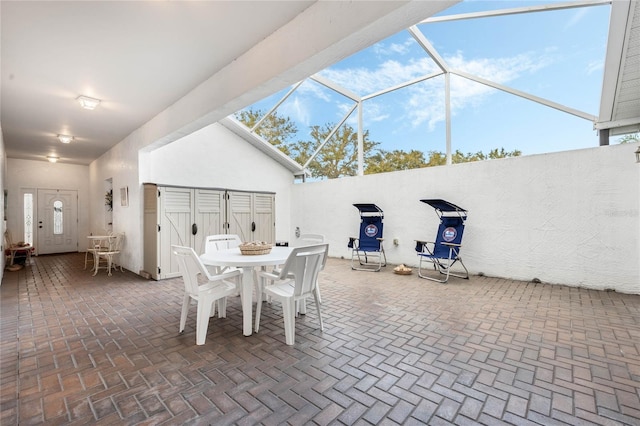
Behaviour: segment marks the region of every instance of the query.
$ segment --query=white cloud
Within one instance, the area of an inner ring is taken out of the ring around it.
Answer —
[[[309,80],[305,80],[295,92],[299,95],[303,95],[313,97],[316,99],[322,100],[326,102],[331,102],[331,96],[334,92],[322,86],[315,82]]]
[[[594,72],[598,72],[604,69],[604,61],[602,60],[594,60],[596,61],[591,61],[587,66],[586,72],[588,76],[589,75],[593,74]]]
[[[377,68],[373,69],[364,68],[364,67],[345,69],[329,69],[322,71],[321,75],[358,94],[364,96],[433,72],[437,69],[434,63],[428,58],[413,59],[409,60],[405,65],[395,60],[390,60],[382,62]]]
[[[382,42],[375,44],[372,48],[374,53],[379,57],[383,56],[398,55],[405,55],[410,52],[410,47],[416,43],[412,37],[407,37],[403,43],[392,43],[386,44]]]
[[[564,27],[564,31],[578,24],[584,17],[588,12],[587,8],[579,8],[566,23]]]
[[[461,70],[480,77],[502,84],[504,84],[514,80],[526,73],[533,73],[540,69],[549,65],[551,61],[549,57],[545,56],[539,56],[529,52],[510,57],[500,58],[484,58],[468,60],[459,52],[454,56],[445,59],[452,68]]]
[[[309,103],[314,101],[308,97],[304,97],[293,95],[278,109],[279,116],[289,117],[293,120],[305,126],[309,126],[311,114],[310,113]]]
[[[398,127],[415,127],[426,125],[432,131],[439,122],[445,121],[444,86],[443,77],[439,76],[404,88],[398,91],[365,101],[363,114],[366,124],[392,119],[397,122]],[[363,67],[323,70],[322,76],[362,96],[371,94],[440,70],[425,53],[424,57],[408,59],[404,64],[396,60],[384,60],[377,67],[370,69]],[[453,69],[460,70],[505,85],[525,75],[533,73],[553,63],[552,52],[535,53],[529,52],[508,57],[490,58],[466,58],[463,52],[459,51],[443,59]],[[496,90],[454,75],[451,79],[451,111],[453,116],[466,107],[479,105]],[[341,120],[344,114],[354,105],[340,97],[332,97],[333,93],[329,90],[320,90],[317,85],[309,85],[305,83],[301,87],[300,95],[305,97],[314,95],[327,102],[334,98],[334,106],[338,109],[336,121]],[[308,111],[299,103],[298,115],[305,124],[309,122]],[[352,126],[357,125],[357,114],[353,114],[347,121]]]

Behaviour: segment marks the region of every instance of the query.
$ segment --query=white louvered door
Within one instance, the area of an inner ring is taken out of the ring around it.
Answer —
[[[159,215],[160,220],[159,239],[159,255],[160,259],[158,277],[161,279],[174,277],[179,275],[179,271],[177,262],[171,252],[171,245],[177,245],[191,247],[193,246],[192,230],[193,218],[192,214],[194,203],[194,193],[192,189],[187,188],[159,187],[160,206]]]
[[[264,193],[259,193],[239,192],[229,191],[227,197],[227,219],[229,223],[227,233],[239,235],[242,240],[246,242],[251,241],[264,241],[270,243],[275,243],[275,198],[274,194]]]
[[[175,277],[179,275],[178,265],[171,252],[171,245],[191,246],[198,254],[204,253],[204,241],[206,236],[225,233],[239,235],[243,241],[261,240],[273,243],[275,238],[275,194],[257,193],[200,188],[190,188],[163,186],[152,184],[144,184],[144,269],[155,280]]]

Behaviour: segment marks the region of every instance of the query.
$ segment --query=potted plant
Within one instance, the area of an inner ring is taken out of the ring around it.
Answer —
[[[113,190],[111,189],[105,193],[105,204],[108,208],[108,209],[110,212],[113,208]]]

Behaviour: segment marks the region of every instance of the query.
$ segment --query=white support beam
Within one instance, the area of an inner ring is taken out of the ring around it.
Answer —
[[[436,50],[431,44],[420,30],[415,26],[411,26],[408,31],[418,43],[427,53],[434,61],[439,68],[444,72],[448,72],[448,66],[442,57],[438,54]]]
[[[316,74],[308,78],[326,87],[338,93],[339,93],[355,102],[361,102],[361,97],[353,92],[343,87],[332,81],[317,74]]]
[[[627,127],[634,126],[640,130],[640,117],[631,118],[622,120],[613,121],[599,122],[595,123],[594,128],[598,130],[603,129],[611,129],[623,127]]]
[[[593,1],[576,1],[527,7],[504,9],[492,11],[467,13],[434,17],[427,18],[418,24],[443,22],[491,17],[520,14],[526,13],[539,12],[577,8],[606,5],[612,3],[612,0],[595,0]]]
[[[462,71],[456,70],[451,70],[451,73],[485,85],[526,99],[564,112],[592,122],[596,122],[596,118],[594,115],[568,107],[546,99],[529,94],[525,92],[514,89],[508,87]]]
[[[429,74],[397,85],[368,95],[362,97],[362,101],[368,100],[373,98],[411,85],[439,76],[443,74],[443,72],[436,72]]]
[[[304,82],[304,80],[295,84],[277,103],[259,120],[255,124],[250,130],[253,132],[261,125],[263,121],[277,109],[290,95],[294,93],[297,88]]]
[[[364,137],[363,114],[363,109],[362,102],[358,102],[357,106],[358,108],[358,141],[357,164],[357,176],[364,176]]]
[[[452,152],[451,129],[451,117],[450,94],[450,73],[445,73],[445,105],[446,127],[446,164],[451,166],[452,162]]]

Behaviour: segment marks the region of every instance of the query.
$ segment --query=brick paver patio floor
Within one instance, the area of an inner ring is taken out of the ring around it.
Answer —
[[[325,332],[319,330],[314,306],[296,320],[296,345],[286,346],[280,305],[264,305],[260,332],[244,338],[239,298],[230,298],[226,319],[211,318],[205,346],[195,346],[195,305],[191,308],[184,335],[178,333],[183,286],[180,279],[151,282],[129,272],[94,276],[83,268],[83,253],[34,257],[31,265],[17,272],[5,271],[0,293],[1,349],[0,355],[1,425],[61,424],[264,425],[474,424],[557,425],[640,425],[640,296],[475,276],[468,280],[453,278],[445,285],[409,276],[393,275],[391,264],[380,273],[352,271],[347,260],[330,259],[321,279]]]

